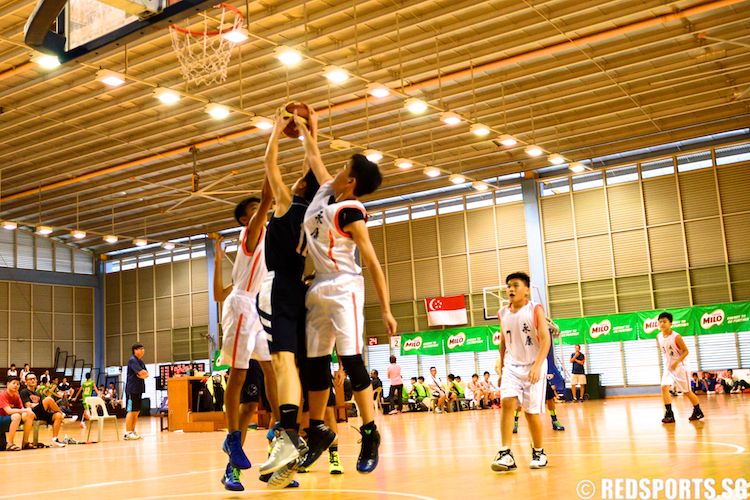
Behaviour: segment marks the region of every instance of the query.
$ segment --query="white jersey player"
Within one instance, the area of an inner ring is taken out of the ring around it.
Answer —
[[[363,424],[361,428],[362,446],[356,467],[359,472],[370,473],[377,467],[380,437],[374,422],[373,394],[370,378],[362,358],[363,334],[364,283],[358,259],[359,254],[371,273],[382,311],[385,330],[389,335],[395,334],[397,324],[390,311],[390,298],[385,278],[370,240],[366,224],[366,211],[357,198],[374,192],[383,180],[377,165],[358,154],[353,155],[350,162],[333,178],[321,160],[316,140],[302,122],[295,116],[295,121],[303,134],[306,153],[311,168],[321,186],[307,210],[303,224],[309,253],[315,266],[316,276],[306,296],[307,318],[306,331],[308,382],[309,386],[311,427],[322,424],[330,383],[330,357],[335,343],[340,363],[351,379],[354,397],[360,409]],[[323,451],[317,430],[307,437],[312,462]],[[317,115],[311,110],[310,117],[312,127],[316,128]]]
[[[215,300],[223,302],[222,319],[222,344],[219,360],[219,364],[228,364],[231,368],[225,394],[225,402],[228,433],[222,448],[230,456],[222,482],[228,490],[239,491],[242,487],[239,477],[239,470],[250,468],[251,464],[242,447],[248,423],[247,412],[241,415],[240,408],[242,390],[250,362],[251,356],[260,362],[265,375],[266,391],[270,400],[275,402],[275,384],[268,345],[256,308],[256,297],[266,272],[264,249],[266,214],[270,208],[272,198],[268,182],[264,181],[261,199],[249,198],[239,203],[235,209],[235,219],[243,227],[232,272],[233,284],[224,288],[222,281],[222,268],[223,252],[220,239],[216,242],[214,289]]]
[[[502,332],[499,367],[500,378],[500,391],[502,399],[501,433],[502,445],[491,467],[493,471],[511,471],[517,468],[514,458],[510,449],[514,419],[514,412],[519,403],[524,410],[532,436],[532,453],[531,468],[541,468],[547,466],[547,459],[542,446],[542,429],[539,415],[544,411],[546,391],[547,356],[550,346],[550,337],[545,314],[542,306],[529,300],[530,278],[526,273],[519,272],[507,275],[506,282],[509,305],[502,308],[499,313],[500,327]]]
[[[693,412],[688,420],[693,421],[698,420],[704,417],[696,396],[691,389],[688,369],[684,362],[689,352],[683,338],[671,329],[673,317],[669,312],[662,312],[658,318],[660,332],[657,336],[657,343],[665,361],[665,369],[662,376],[661,385],[662,396],[666,411],[662,423],[668,424],[675,422],[673,411],[670,390],[671,386],[685,394],[693,405]]]

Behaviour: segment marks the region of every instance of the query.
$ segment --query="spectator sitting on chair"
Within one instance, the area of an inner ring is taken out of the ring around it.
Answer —
[[[377,391],[376,390],[376,389],[381,388],[381,392],[380,397],[382,400],[382,382],[379,378],[379,375],[377,370],[373,369],[372,371],[371,369],[371,381],[373,392]],[[374,392],[373,397],[375,400],[377,397]]]
[[[446,402],[448,412],[452,411],[452,404],[457,398],[455,394],[449,392],[446,388],[447,386],[437,374],[437,370],[434,366],[430,368],[430,376],[427,382],[432,398],[437,400],[437,404],[435,409],[436,413],[442,413],[443,409],[446,408]]]
[[[460,384],[457,379],[461,378],[449,373],[447,386],[450,392],[456,396],[456,405],[458,410],[461,411],[461,404],[460,400],[466,400],[464,388]]]
[[[65,447],[65,444],[58,439],[59,433],[64,417],[63,413],[51,397],[43,397],[37,390],[37,376],[33,373],[28,373],[26,379],[26,388],[20,391],[20,396],[26,408],[32,409],[34,416],[31,423],[33,424],[34,419],[52,426],[52,447]],[[45,446],[34,442],[31,446],[38,448],[44,448]]]
[[[19,393],[20,383],[17,377],[8,379],[6,391],[0,392],[0,429],[8,428],[8,434],[6,447],[6,451],[19,451],[23,448],[29,448],[28,440],[32,430],[34,415],[32,410],[24,407]],[[24,426],[22,441],[22,448],[14,443],[15,434],[19,426],[23,420]]]
[[[492,404],[492,408],[495,409],[500,408],[500,400],[501,396],[499,388],[494,384],[490,378],[490,373],[486,370],[483,375],[484,379],[480,383],[482,387],[487,393],[487,397]]]
[[[26,377],[30,372],[30,367],[29,363],[25,363],[20,373],[20,382],[22,387],[26,385]]]
[[[49,384],[50,382],[50,377],[49,370],[45,370],[45,371],[39,379],[40,386]]]
[[[728,394],[731,393],[741,393],[745,389],[750,388],[750,384],[744,380],[740,379],[734,375],[732,369],[727,369],[724,377],[721,382],[721,383],[724,388],[724,392]]]
[[[472,398],[475,402],[475,404],[481,408],[484,403],[484,407],[488,407],[489,401],[487,393],[482,386],[479,380],[479,375],[476,373],[472,375],[472,379],[467,385],[468,391],[472,394]]]
[[[109,403],[113,409],[117,409],[117,408],[122,406],[122,400],[118,399],[118,395],[117,390],[114,383],[110,383],[108,388],[105,393],[105,397],[108,398]]]
[[[707,394],[714,394],[716,390],[717,381],[716,374],[703,371],[703,381],[706,386]]]
[[[15,364],[13,363],[12,363],[7,371],[6,376],[6,381],[10,381],[11,378],[18,377],[18,371]]]
[[[692,373],[691,390],[696,394],[707,394],[707,388],[704,380],[700,379],[697,372]]]
[[[427,409],[431,409],[433,405],[428,386],[426,385],[424,377],[419,376],[415,385],[414,386],[414,390],[416,394],[415,400],[418,404],[418,408],[423,407]]]

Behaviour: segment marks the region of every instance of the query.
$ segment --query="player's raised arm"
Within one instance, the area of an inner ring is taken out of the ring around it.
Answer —
[[[286,212],[291,203],[292,197],[291,191],[288,186],[284,183],[278,164],[278,144],[280,137],[291,118],[284,118],[278,111],[275,116],[274,125],[266,149],[264,161],[264,166],[268,182],[276,204],[276,210],[277,216]]]
[[[242,243],[248,252],[253,253],[260,239],[261,232],[267,221],[267,214],[273,202],[273,198],[268,178],[265,175],[261,192],[261,200],[258,207],[253,216],[248,224],[245,239]]]
[[[214,294],[214,300],[217,302],[223,302],[233,289],[232,285],[225,287],[223,285],[223,278],[222,267],[224,256],[224,252],[222,246],[223,241],[221,237],[217,237],[215,241],[214,264],[213,288]]]
[[[354,240],[360,252],[363,262],[372,274],[373,280],[381,307],[383,321],[387,333],[390,337],[396,333],[397,323],[391,313],[389,292],[383,272],[378,259],[371,242],[365,221],[361,220],[357,220],[344,227],[344,231],[350,234]]]
[[[322,160],[317,142],[317,134],[313,135],[303,121],[295,114],[294,119],[297,126],[304,139],[305,156],[308,161],[309,166],[312,170],[319,184],[323,184],[332,178]],[[317,130],[317,113],[311,108],[309,108],[309,119],[313,130]]]

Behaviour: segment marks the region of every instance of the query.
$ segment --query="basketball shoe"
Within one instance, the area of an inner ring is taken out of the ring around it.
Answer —
[[[244,491],[244,487],[240,481],[240,469],[232,466],[231,463],[228,463],[226,468],[225,473],[222,477],[221,482],[224,486],[226,490],[233,491]]]
[[[530,463],[530,468],[535,469],[546,467],[547,463],[548,463],[546,455],[543,449],[535,450],[537,449],[532,448],[532,459]]]
[[[499,450],[491,466],[491,470],[498,472],[509,471],[513,471],[517,469],[516,463],[512,453],[510,449]]]
[[[222,449],[229,457],[229,463],[239,469],[247,469],[251,468],[251,462],[247,457],[242,447],[241,438],[241,432],[237,430],[228,433],[223,444]]]

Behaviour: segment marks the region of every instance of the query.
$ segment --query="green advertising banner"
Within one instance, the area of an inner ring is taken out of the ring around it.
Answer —
[[[553,321],[560,327],[560,337],[562,344],[570,345],[585,344],[584,329],[582,318],[566,318]]]
[[[663,309],[648,311],[576,318],[565,318],[553,320],[560,329],[560,343],[567,345],[627,341],[641,339],[655,339],[659,332],[658,323],[658,315],[664,311],[670,312],[674,318],[672,329],[684,336],[750,331],[750,302],[735,302],[725,304]],[[481,352],[497,349],[501,339],[501,333],[497,325],[416,332],[401,335],[401,355],[440,355],[453,352]]]
[[[444,354],[442,336],[442,331],[431,331],[427,332],[418,332],[401,335],[401,355],[440,355]]]
[[[459,352],[484,352],[489,350],[489,342],[491,333],[489,327],[482,326],[470,328],[443,330],[444,353]]]
[[[733,303],[714,305],[700,306],[696,306],[692,308],[693,317],[692,318],[693,328],[699,335],[708,334],[729,333],[739,331],[750,331],[750,303],[746,302],[740,303]]]
[[[582,318],[584,334],[587,343],[598,343],[637,340],[637,318],[635,314],[629,313],[615,314],[603,316],[592,316]]]
[[[688,307],[682,308],[673,308],[648,311],[635,313],[637,317],[638,339],[655,339],[660,330],[658,326],[658,317],[660,313],[667,311],[673,315],[673,320],[672,329],[683,336],[692,336],[696,334],[693,327],[694,323],[692,318],[693,314],[693,308]]]

